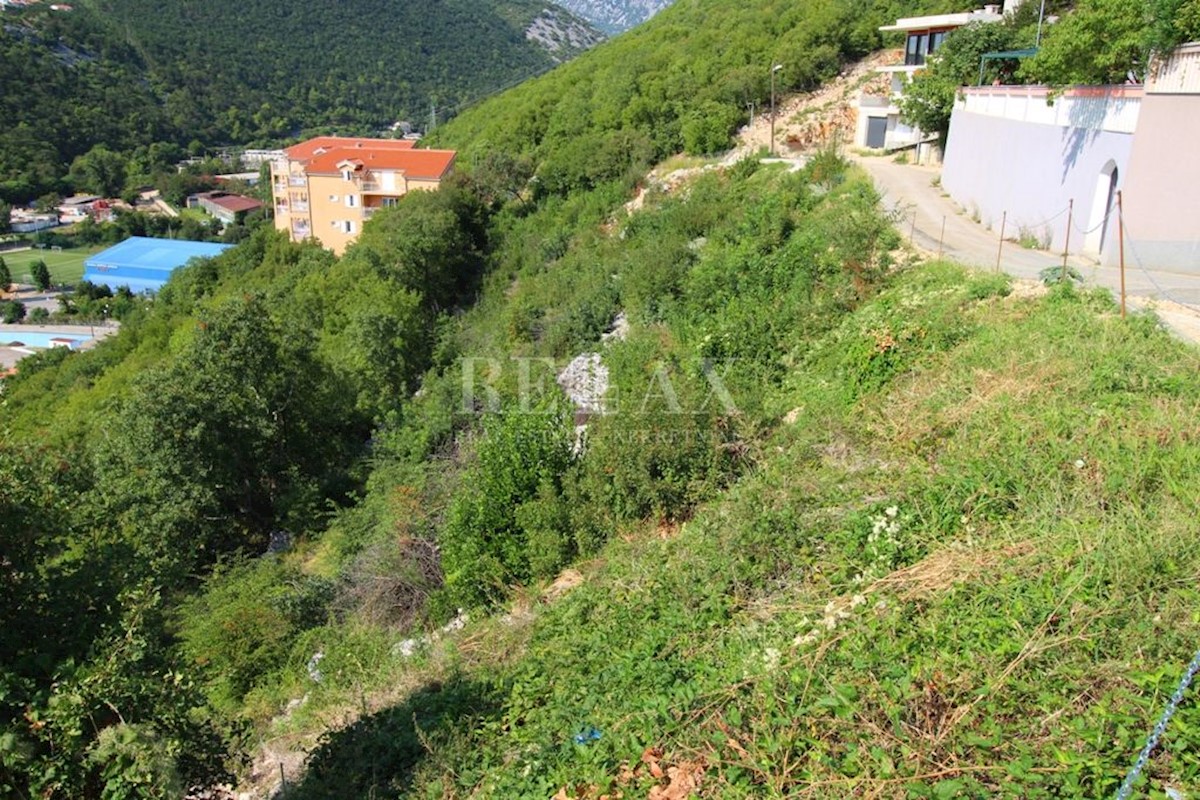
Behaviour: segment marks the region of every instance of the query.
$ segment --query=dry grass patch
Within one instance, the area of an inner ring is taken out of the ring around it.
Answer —
[[[1025,541],[998,548],[969,547],[952,545],[943,548],[912,565],[897,570],[872,583],[867,591],[888,592],[905,602],[928,598],[948,590],[956,585],[975,581],[1001,573],[1001,567],[1008,567],[1007,571],[1011,571],[1010,561],[1027,558],[1037,552],[1033,542]]]

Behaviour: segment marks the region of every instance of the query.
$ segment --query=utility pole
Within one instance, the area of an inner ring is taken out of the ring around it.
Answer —
[[[775,74],[784,67],[782,64],[775,64],[771,70],[771,97],[770,120],[770,145],[769,150],[771,157],[775,156],[776,151],[775,140],[775,117],[776,113],[775,102]]]
[[[435,99],[431,97],[430,125],[429,125],[428,132],[432,132],[436,126],[436,110]]]

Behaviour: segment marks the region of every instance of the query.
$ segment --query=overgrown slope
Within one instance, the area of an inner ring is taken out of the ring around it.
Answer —
[[[1191,523],[1198,494],[1194,410],[1200,391],[1195,350],[1173,340],[1146,316],[1120,321],[1109,297],[1061,288],[1047,295],[942,263],[895,272],[880,293],[825,334],[785,347],[786,378],[768,394],[751,470],[733,489],[682,522],[635,524],[582,566],[582,585],[532,596],[505,617],[481,622],[408,656],[381,647],[372,674],[353,670],[349,652],[324,639],[326,684],[306,687],[315,705],[379,681],[412,690],[321,743],[292,798],[327,797],[334,787],[404,796],[565,797],[636,796],[669,797],[1100,797],[1115,791],[1196,646],[1200,552]],[[1196,786],[1196,706],[1187,701],[1150,766],[1148,788]]]
[[[818,153],[804,170],[684,158],[694,177],[673,193],[648,189],[641,213],[624,214],[649,161],[690,141],[719,145],[739,101],[728,92],[787,43],[815,81],[877,33],[842,0],[756,7],[685,0],[638,31],[461,118],[443,140],[467,146],[462,175],[377,214],[343,258],[264,230],[218,259],[186,268],[95,351],[36,355],[3,385],[0,454],[0,793],[37,798],[165,797],[242,776],[267,789],[283,769],[295,797],[409,795],[574,796],[692,784],[707,796],[1100,795],[1120,776],[1194,636],[1196,555],[1187,533],[1196,476],[1190,416],[1199,395],[1195,356],[1142,317],[1121,323],[1105,300],[1065,288],[1048,297],[1009,296],[1006,281],[940,264],[910,269],[872,188],[835,153]],[[580,442],[553,378],[570,358],[599,353],[613,389]],[[1194,782],[1189,709],[1153,776]],[[940,3],[878,3],[870,14],[925,10]],[[746,42],[746,63],[724,40]]]

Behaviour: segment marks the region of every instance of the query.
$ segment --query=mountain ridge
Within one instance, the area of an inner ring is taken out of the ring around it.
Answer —
[[[563,7],[610,34],[619,33],[642,23],[673,3],[675,0],[555,0]]]

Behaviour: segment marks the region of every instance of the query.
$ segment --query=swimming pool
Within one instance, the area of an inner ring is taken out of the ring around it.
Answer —
[[[52,339],[66,339],[72,342],[72,348],[76,349],[92,338],[86,329],[82,332],[72,331],[63,332],[63,331],[20,330],[10,328],[0,331],[0,346],[17,342],[29,347],[38,348],[50,348]]]

